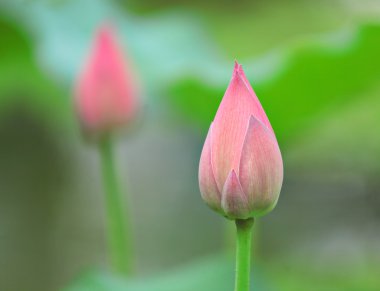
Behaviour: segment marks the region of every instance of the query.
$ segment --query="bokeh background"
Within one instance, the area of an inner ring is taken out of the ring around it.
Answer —
[[[152,291],[233,290],[233,225],[207,208],[200,198],[197,177],[199,156],[207,130],[230,79],[235,58],[242,64],[273,125],[284,157],[285,179],[279,203],[272,213],[257,220],[254,237],[253,290],[360,291],[380,291],[380,0],[306,0],[204,1],[142,0],[120,1],[92,0],[0,0],[0,291],[47,290],[148,290]],[[127,135],[120,135],[116,143],[120,178],[132,215],[136,271],[134,279],[123,279],[107,272],[103,195],[96,147],[83,141],[72,108],[72,88],[77,73],[89,49],[96,27],[105,20],[113,22],[128,55],[134,64],[144,89],[144,110],[136,130]]]

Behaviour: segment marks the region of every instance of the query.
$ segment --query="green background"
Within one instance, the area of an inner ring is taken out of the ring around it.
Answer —
[[[285,179],[279,202],[273,212],[257,221],[254,235],[253,290],[359,291],[380,290],[380,133],[380,2],[375,0],[201,1],[139,0],[123,1],[88,0],[1,0],[0,5],[0,291],[35,290],[147,290],[154,291],[233,290],[233,225],[207,208],[200,197],[197,178],[198,162],[206,133],[230,79],[235,58],[241,63],[275,130],[284,159]],[[103,200],[98,157],[95,146],[83,140],[72,107],[72,92],[76,76],[90,47],[95,29],[105,20],[112,22],[139,77],[144,91],[143,110],[135,129],[127,134],[120,134],[117,140],[118,167],[132,215],[134,239],[135,277],[125,279],[110,273],[107,269]]]

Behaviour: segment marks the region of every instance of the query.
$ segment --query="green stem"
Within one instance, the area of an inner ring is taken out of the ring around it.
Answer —
[[[127,216],[125,211],[126,209],[118,184],[113,154],[112,142],[109,136],[105,136],[100,142],[99,146],[105,194],[107,223],[108,241],[112,266],[115,271],[124,274],[129,274],[131,265],[130,246],[130,242],[127,233]]]
[[[245,220],[236,220],[237,233],[236,248],[236,268],[235,287],[235,291],[249,291],[250,279],[250,270],[251,248],[251,244],[252,230],[254,222],[253,218]]]

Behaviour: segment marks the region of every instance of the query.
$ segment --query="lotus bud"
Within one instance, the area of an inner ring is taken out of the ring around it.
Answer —
[[[129,124],[135,116],[139,108],[138,89],[134,77],[118,43],[111,27],[107,26],[103,26],[97,31],[93,47],[88,59],[78,79],[75,94],[75,102],[76,110],[84,132],[91,135],[101,135],[109,132],[115,129]]]
[[[245,219],[265,214],[274,208],[279,197],[283,179],[283,165],[281,153],[274,133],[270,123],[255,93],[247,80],[241,65],[235,63],[233,75],[213,121],[209,129],[201,155],[199,169],[199,185],[203,200],[213,209],[230,219]]]

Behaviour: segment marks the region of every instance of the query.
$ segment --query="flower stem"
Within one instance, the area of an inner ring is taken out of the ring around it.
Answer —
[[[250,279],[250,270],[251,248],[251,244],[252,230],[254,222],[253,218],[243,220],[236,220],[237,235],[236,246],[236,268],[235,287],[235,291],[249,291]]]
[[[99,149],[100,153],[104,187],[105,195],[107,223],[108,241],[112,267],[117,272],[123,274],[130,274],[131,262],[130,243],[127,228],[127,220],[126,209],[122,197],[118,183],[113,154],[112,142],[110,136],[104,136],[99,144]]]

